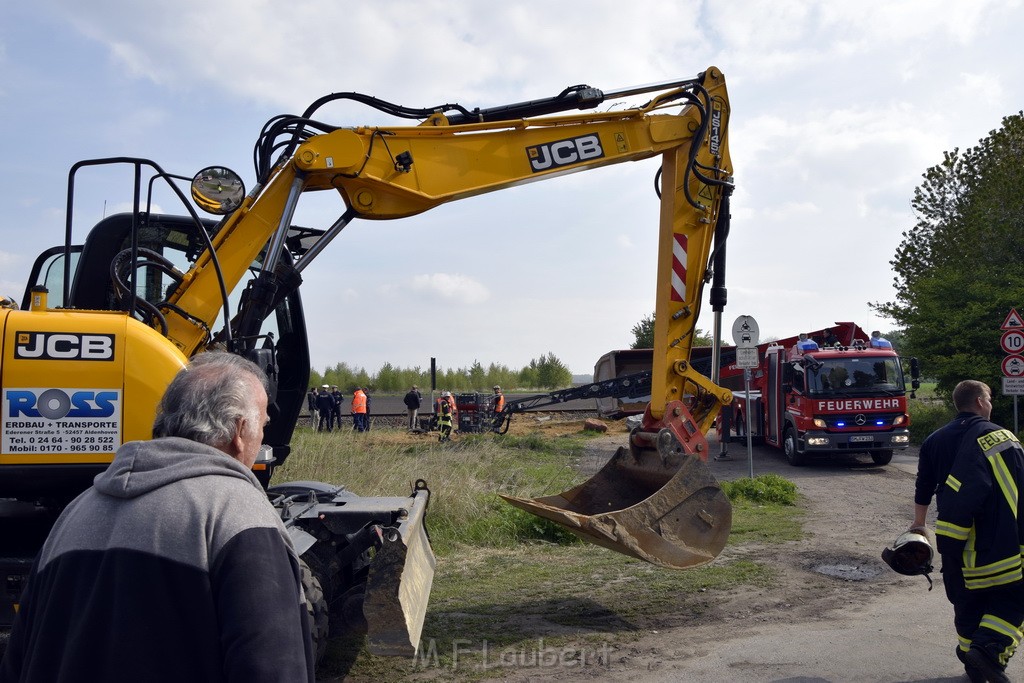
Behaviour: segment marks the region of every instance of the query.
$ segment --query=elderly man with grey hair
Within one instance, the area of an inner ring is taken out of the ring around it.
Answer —
[[[117,452],[111,466],[61,514],[34,564],[0,671],[0,681],[313,681],[312,650],[297,558],[279,518],[250,469],[259,451],[267,418],[267,379],[255,364],[232,354],[212,352],[197,356],[169,385],[159,407],[152,441],[125,443]]]

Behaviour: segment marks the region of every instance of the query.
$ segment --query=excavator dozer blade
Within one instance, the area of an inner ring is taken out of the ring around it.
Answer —
[[[367,623],[368,650],[374,655],[389,656],[413,656],[417,651],[427,609],[436,562],[424,522],[428,497],[421,493],[416,495],[406,517],[397,527],[384,530],[383,544],[377,551],[370,568],[366,586],[363,610]]]
[[[510,504],[557,523],[586,540],[609,549],[668,568],[695,567],[712,561],[725,546],[731,526],[732,506],[705,462],[682,451],[671,431],[664,429],[657,434],[656,449],[621,448],[597,474],[587,481],[560,494],[534,499],[501,496]]]

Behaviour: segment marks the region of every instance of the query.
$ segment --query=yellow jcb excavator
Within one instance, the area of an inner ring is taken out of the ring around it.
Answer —
[[[201,219],[182,188],[189,182],[146,159],[120,157],[79,162],[70,172],[65,243],[39,256],[19,310],[0,309],[2,327],[0,488],[1,566],[6,587],[0,609],[8,622],[15,612],[22,579],[55,514],[112,460],[114,451],[125,441],[150,438],[157,401],[173,375],[194,355],[216,347],[244,355],[264,367],[272,379],[271,420],[265,431],[265,457],[255,466],[309,570],[308,605],[318,640],[366,616],[371,652],[409,655],[418,645],[435,563],[423,523],[429,492],[422,480],[407,497],[359,497],[338,486],[309,482],[269,485],[272,472],[289,456],[289,443],[304,403],[310,365],[299,287],[302,272],[353,219],[384,220],[414,215],[443,203],[578,171],[661,156],[656,186],[661,203],[652,402],[628,443],[595,478],[569,491],[536,500],[505,498],[511,503],[566,526],[590,541],[667,567],[689,567],[711,561],[724,546],[731,523],[731,506],[705,465],[708,451],[704,435],[731,394],[690,367],[688,359],[704,285],[715,272],[711,301],[718,316],[725,302],[724,259],[732,176],[727,133],[730,111],[724,76],[711,67],[695,78],[606,92],[580,84],[549,98],[487,109],[470,109],[453,103],[415,110],[352,92],[322,97],[299,116],[283,115],[269,120],[255,145],[256,186],[247,194],[240,177],[224,167],[207,167],[188,186],[194,205],[222,219]],[[84,168],[127,165],[134,173],[132,212],[106,217],[78,244],[73,224],[75,180]],[[336,127],[313,118],[318,108],[337,100],[352,100],[419,125]],[[334,192],[342,200],[336,222],[320,229],[293,225],[296,208],[304,194]],[[181,199],[186,215],[156,214],[151,207],[169,197]],[[642,103],[601,112],[602,101]]]

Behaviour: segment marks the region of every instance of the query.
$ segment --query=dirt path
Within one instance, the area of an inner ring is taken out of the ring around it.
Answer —
[[[747,589],[719,598],[695,625],[657,627],[628,645],[610,646],[607,661],[544,666],[539,664],[503,672],[507,681],[692,681],[737,683],[771,681],[841,682],[944,681],[967,680],[953,654],[952,611],[944,596],[939,573],[934,574],[935,589],[929,593],[924,577],[900,577],[883,564],[878,554],[910,521],[917,451],[897,455],[889,466],[876,467],[866,455],[843,462],[826,462],[798,468],[788,465],[781,453],[770,449],[754,449],[754,476],[775,471],[796,483],[807,508],[806,539],[781,545],[748,545],[727,548],[722,558],[749,557],[778,569],[778,583],[764,590]],[[748,476],[750,467],[745,446],[730,447],[731,461],[710,461],[712,472],[722,481]],[[583,464],[587,469],[603,461],[622,440],[621,435],[596,441]],[[1015,660],[1008,674],[1021,677],[1021,665]],[[719,453],[719,445],[712,443],[712,453]]]

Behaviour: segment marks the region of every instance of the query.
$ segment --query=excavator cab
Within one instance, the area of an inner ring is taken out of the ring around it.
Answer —
[[[0,596],[0,626],[13,620],[21,584],[60,507],[91,484],[93,476],[107,467],[121,442],[150,438],[156,407],[166,385],[189,359],[180,346],[168,340],[168,316],[185,316],[201,333],[202,341],[192,354],[211,348],[230,349],[257,362],[270,378],[270,421],[264,429],[264,446],[253,468],[299,554],[316,658],[323,656],[328,637],[352,629],[365,629],[373,654],[411,656],[417,648],[429,598],[435,561],[424,524],[430,492],[425,481],[418,480],[407,496],[362,497],[336,484],[293,482],[269,486],[273,471],[289,457],[291,439],[305,401],[310,365],[306,329],[297,278],[288,278],[288,268],[323,231],[289,226],[275,268],[284,274],[275,295],[266,301],[261,316],[244,327],[237,312],[253,294],[252,282],[230,295],[223,285],[224,329],[214,331],[214,319],[201,319],[167,299],[188,285],[187,274],[225,227],[223,223],[190,215],[165,215],[138,210],[102,218],[79,244],[72,244],[70,222],[65,245],[48,249],[35,261],[21,311],[11,311],[4,340],[3,388],[42,405],[50,394],[84,402],[97,391],[78,387],[103,387],[110,410],[105,423],[111,425],[101,444],[94,437],[76,436],[59,407],[46,410],[46,429],[67,432],[53,448],[47,446],[27,455],[14,450],[0,454],[0,497],[11,497],[49,512],[26,521],[0,519],[5,545],[0,568],[8,578],[8,593]],[[212,209],[236,207],[244,193],[225,168],[200,171],[193,185],[193,200]],[[74,347],[106,350],[105,363],[85,362],[69,353]],[[25,348],[46,348],[49,339],[55,355],[27,359]],[[265,249],[247,263],[251,275],[264,268]],[[5,439],[14,441],[12,422],[5,422]],[[133,164],[157,166],[144,160],[127,160]],[[18,387],[52,387],[45,390]]]
[[[195,221],[187,216],[121,213],[106,217],[93,227],[81,244],[49,248],[36,259],[23,300],[22,310],[30,309],[33,289],[46,288],[49,307],[96,311],[120,311],[133,308],[136,319],[156,325],[154,313],[202,251],[204,242],[198,231],[214,234],[218,224],[210,220]],[[274,467],[284,463],[289,453],[288,445],[304,404],[309,364],[306,328],[302,304],[297,292],[293,291],[278,304],[267,318],[251,356],[265,356],[259,363],[270,375],[273,391],[269,408],[271,420],[265,430],[265,442],[273,451],[273,457],[255,471],[266,486]],[[295,229],[290,244],[301,253],[303,229]],[[133,270],[130,258],[134,233],[139,254]],[[68,288],[64,287],[65,263],[70,276]],[[292,259],[292,253],[287,251],[285,258]]]

